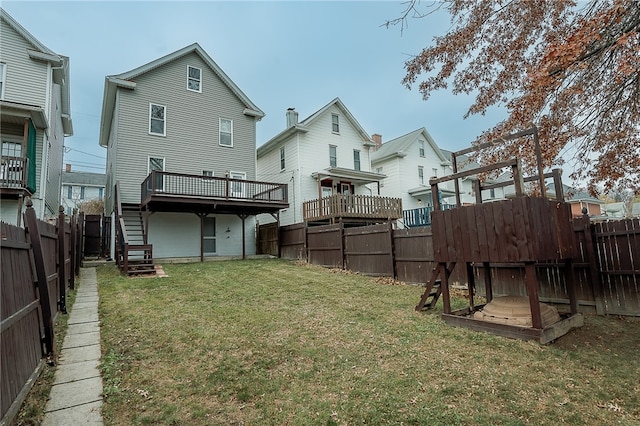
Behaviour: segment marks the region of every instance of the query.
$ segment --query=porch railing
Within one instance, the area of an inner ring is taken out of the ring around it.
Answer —
[[[303,202],[303,217],[305,221],[324,220],[330,219],[345,218],[380,219],[397,219],[402,217],[402,199],[376,196],[335,194],[335,195],[307,201]]]
[[[143,182],[141,186],[142,201],[152,195],[166,195],[222,199],[227,200],[240,200],[287,203],[287,184],[283,184],[226,178],[156,171],[152,171]]]
[[[428,206],[403,211],[403,222],[406,227],[410,227],[427,226],[431,225],[431,214],[434,207]],[[442,210],[446,210],[451,209],[457,207],[453,204],[442,204],[441,207]]]
[[[0,187],[7,188],[27,188],[27,158],[22,157],[2,156],[0,161]]]

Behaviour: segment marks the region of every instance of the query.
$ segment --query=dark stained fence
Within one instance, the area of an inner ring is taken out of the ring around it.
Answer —
[[[277,221],[272,223],[264,224],[258,224],[257,237],[257,254],[266,254],[274,256],[278,256],[278,244],[279,240],[278,236],[279,232],[279,227]]]
[[[102,215],[85,215],[84,220],[84,241],[83,252],[85,257],[95,256],[96,257],[100,255],[101,251],[101,237],[102,233],[101,231]]]
[[[394,255],[393,250],[392,227],[391,223],[384,223],[382,224],[344,229],[344,246],[345,268],[352,271],[361,273],[372,276],[394,276]]]
[[[395,269],[398,280],[408,283],[425,283],[428,275],[434,267],[432,235],[431,228],[427,226],[393,231],[393,237],[395,252]]]
[[[596,223],[594,233],[595,242],[599,265],[605,308],[608,314],[629,315],[640,315],[640,218],[612,222]]]
[[[0,222],[0,263],[0,368],[0,423],[13,424],[21,405],[43,367],[45,358],[53,362],[56,356],[53,332],[54,319],[60,312],[64,313],[66,291],[74,276],[72,261],[79,246],[72,238],[72,227],[65,220],[64,214],[60,215],[56,225],[37,220],[29,199],[24,221],[25,229]]]
[[[43,364],[42,360],[43,350],[41,342],[41,316],[40,303],[34,282],[31,248],[27,235],[23,229],[0,222],[0,230],[2,237],[0,254],[2,266],[0,273],[1,282],[0,289],[1,298],[0,303],[1,335],[0,356],[1,360],[0,375],[1,379],[0,404],[3,419],[10,409],[16,413],[19,407],[11,406],[20,395],[23,400],[27,393],[23,391],[24,384],[37,376]]]
[[[308,262],[315,265],[337,268],[344,268],[344,249],[342,236],[343,234],[343,223],[338,224],[317,226],[307,228],[307,244]]]
[[[102,225],[101,248],[101,255],[99,256],[106,258],[110,258],[111,248],[111,217],[102,215]]]
[[[307,260],[307,227],[305,223],[296,224],[284,226],[280,228],[280,257],[287,259]]]

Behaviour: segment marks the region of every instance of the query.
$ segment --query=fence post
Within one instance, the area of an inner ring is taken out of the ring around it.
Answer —
[[[65,261],[66,254],[65,247],[65,215],[63,206],[59,206],[59,213],[57,222],[58,248],[58,273],[59,285],[60,299],[58,303],[60,311],[64,314],[67,314],[66,303],[66,290],[67,284],[66,280]]]
[[[77,240],[76,244],[77,250],[75,254],[76,255],[75,272],[74,270],[75,275],[79,275],[83,252],[84,225],[84,212],[79,212],[78,216],[78,220],[76,224],[77,228],[76,236]]]
[[[77,243],[76,235],[77,209],[73,208],[72,215],[70,221],[70,228],[71,232],[70,237],[70,274],[72,278],[70,288],[73,289],[75,288],[76,262]]]
[[[44,334],[42,341],[45,346],[44,352],[48,359],[49,365],[54,365],[55,347],[54,331],[47,278],[42,248],[40,233],[38,228],[36,215],[31,198],[27,197],[26,202],[25,221],[31,242],[39,294],[39,298],[42,314]]]

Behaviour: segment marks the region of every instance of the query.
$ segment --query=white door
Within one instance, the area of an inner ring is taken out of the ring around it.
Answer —
[[[152,171],[164,171],[165,169],[164,158],[153,157],[149,157],[148,168],[148,174],[151,174]],[[164,191],[164,176],[161,174],[156,174],[155,183],[155,187],[156,191],[160,192]],[[150,180],[148,183],[148,190],[151,190],[153,188]]]
[[[239,182],[235,181],[231,181],[230,196],[234,198],[246,198],[246,183]],[[235,180],[246,180],[246,172],[230,172],[229,177]]]
[[[215,217],[207,216],[203,218],[203,253],[205,256],[210,255],[216,255],[216,222]]]

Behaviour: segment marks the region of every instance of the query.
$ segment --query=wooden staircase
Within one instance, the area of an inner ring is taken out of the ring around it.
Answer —
[[[417,311],[421,311],[430,309],[434,309],[442,293],[441,279],[439,279],[440,273],[443,272],[447,278],[455,266],[455,262],[442,267],[436,267],[432,270],[432,274],[425,286],[425,290],[419,302],[414,309]]]
[[[116,261],[121,271],[128,275],[146,275],[155,274],[156,270],[153,263],[152,246],[147,241],[147,234],[144,225],[142,214],[138,205],[123,205],[120,201],[120,195],[119,182],[117,182],[115,191],[116,211]]]

